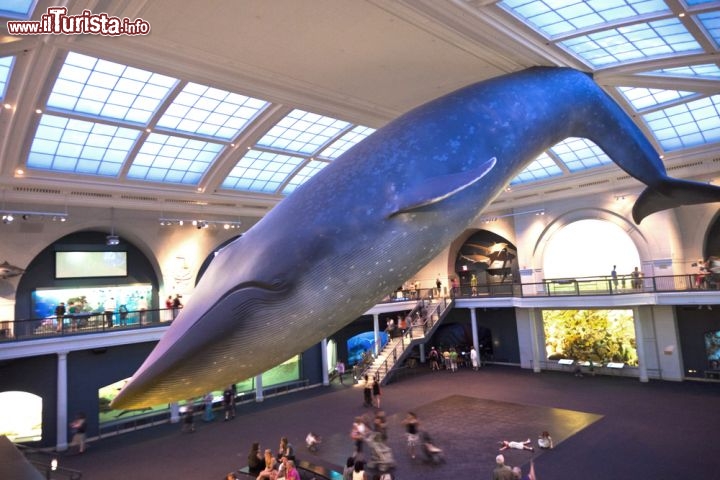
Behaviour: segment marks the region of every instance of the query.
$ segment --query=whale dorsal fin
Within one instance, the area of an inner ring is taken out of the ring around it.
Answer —
[[[476,183],[488,173],[496,164],[497,158],[493,157],[474,170],[436,177],[420,184],[415,189],[404,192],[401,196],[400,204],[387,216],[390,217],[403,213],[408,213],[418,209],[436,204],[462,191]]]

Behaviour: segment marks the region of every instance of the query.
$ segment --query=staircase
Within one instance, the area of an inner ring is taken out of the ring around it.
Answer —
[[[404,335],[400,335],[390,339],[383,349],[363,373],[360,378],[366,375],[371,379],[376,376],[381,384],[386,384],[388,379],[396,369],[396,366],[401,365],[415,345],[423,344],[430,338],[446,315],[451,309],[454,300],[446,298],[427,298],[419,300],[408,316],[413,320]]]

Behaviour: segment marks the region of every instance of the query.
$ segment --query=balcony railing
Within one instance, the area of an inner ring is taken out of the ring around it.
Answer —
[[[62,318],[58,318],[54,315],[42,318],[36,318],[7,321],[0,321],[0,341],[9,341],[36,340],[42,338],[108,332],[132,329],[151,328],[169,325],[177,314],[178,310],[174,309],[147,309],[149,310],[115,312],[111,315],[106,312],[85,312],[74,315],[66,314]]]
[[[398,290],[386,296],[380,303],[390,303],[448,296],[455,299],[468,298],[518,297],[536,298],[541,297],[619,295],[650,293],[720,291],[720,275],[702,275],[686,274],[635,278],[629,276],[618,276],[617,283],[609,276],[546,279],[535,283],[491,283],[480,285],[463,284],[449,290],[425,289]],[[42,338],[106,332],[133,329],[152,328],[169,325],[177,314],[177,309],[151,309],[142,311],[114,312],[111,319],[106,312],[89,312],[78,315],[65,315],[60,322],[55,316],[39,318],[0,321],[0,341],[22,341]]]

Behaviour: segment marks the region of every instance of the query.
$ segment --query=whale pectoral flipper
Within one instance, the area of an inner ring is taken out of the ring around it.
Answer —
[[[690,205],[706,203],[720,202],[720,188],[714,185],[672,178],[664,178],[661,183],[653,187],[649,187],[642,192],[635,203],[632,210],[633,219],[638,225],[646,217],[654,213],[684,205]]]
[[[476,170],[462,172],[433,178],[431,181],[423,182],[415,188],[403,193],[401,197],[401,204],[387,216],[390,217],[403,213],[407,213],[418,209],[436,204],[462,191],[476,183],[486,175],[495,165],[497,161],[495,157],[480,165]]]

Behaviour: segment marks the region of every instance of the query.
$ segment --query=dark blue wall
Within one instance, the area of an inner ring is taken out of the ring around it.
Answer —
[[[68,421],[72,420],[78,412],[86,413],[88,426],[87,435],[93,437],[98,435],[98,426],[99,411],[98,390],[102,387],[131,376],[154,348],[156,342],[117,346],[100,349],[70,352],[67,358],[68,392]],[[41,442],[33,442],[33,446],[44,447],[56,445],[57,429],[57,355],[47,355],[0,362],[0,391],[24,391],[40,396],[43,400],[43,437]],[[321,345],[317,344],[301,354],[300,379],[308,379],[310,384],[322,383],[321,353]],[[72,433],[68,427],[68,442]]]
[[[483,330],[488,329],[492,338],[493,350],[491,361],[513,363],[520,363],[520,357],[515,310],[511,308],[476,308],[476,314],[479,337],[482,337]],[[429,343],[433,345],[441,345],[444,341],[446,346],[458,346],[450,345],[443,338],[445,330],[454,329],[452,338],[456,338],[461,330],[466,338],[457,342],[461,345],[468,346],[472,345],[472,336],[470,310],[465,308],[454,308],[448,315]]]

